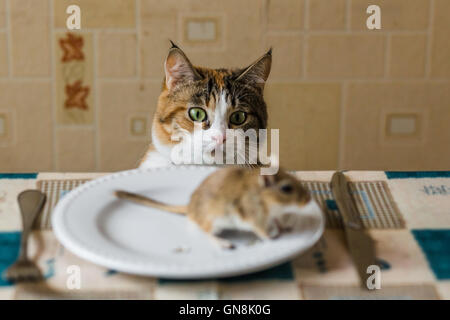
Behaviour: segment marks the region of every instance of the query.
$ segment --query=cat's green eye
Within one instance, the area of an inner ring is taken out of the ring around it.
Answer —
[[[192,107],[194,108],[190,108],[188,114],[189,112],[189,118],[190,116],[191,120],[198,122],[202,122],[206,120],[207,119],[207,115],[205,110],[201,108],[197,107]]]
[[[241,111],[237,111],[233,113],[232,113],[230,117],[230,122],[235,125],[239,125],[243,124],[246,120],[247,119],[247,115],[245,112]]]

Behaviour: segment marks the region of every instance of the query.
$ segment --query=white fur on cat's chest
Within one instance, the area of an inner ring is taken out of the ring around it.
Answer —
[[[174,164],[166,157],[161,154],[158,151],[154,150],[156,151],[151,151],[147,153],[145,160],[140,164],[139,168],[147,169],[152,168],[156,168],[174,166]]]

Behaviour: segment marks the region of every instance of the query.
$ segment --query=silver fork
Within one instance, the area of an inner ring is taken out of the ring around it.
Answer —
[[[45,194],[37,190],[26,190],[18,195],[18,199],[22,220],[23,229],[21,236],[21,245],[18,259],[5,273],[5,278],[11,282],[34,281],[38,281],[43,279],[42,273],[36,264],[27,258],[28,244],[28,236],[32,229],[33,224],[37,216],[44,206],[46,199]]]

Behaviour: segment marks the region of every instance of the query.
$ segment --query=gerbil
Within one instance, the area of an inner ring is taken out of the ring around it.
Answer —
[[[310,195],[295,177],[281,170],[275,175],[260,175],[260,170],[238,167],[229,167],[212,172],[197,188],[192,194],[189,204],[184,206],[176,206],[162,203],[143,196],[123,191],[116,191],[117,197],[174,213],[185,215],[194,222],[203,230],[217,240],[222,247],[233,248],[231,243],[224,239],[216,237],[220,232],[226,229],[234,229],[253,232],[262,239],[273,238],[279,235],[283,228],[283,216],[287,213],[294,213],[310,201]]]

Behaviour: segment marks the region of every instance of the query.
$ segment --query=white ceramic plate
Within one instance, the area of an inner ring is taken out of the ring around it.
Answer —
[[[128,273],[166,278],[185,279],[216,278],[243,274],[261,270],[284,262],[305,251],[318,241],[324,230],[324,218],[318,205],[314,203],[308,224],[299,232],[285,234],[274,240],[257,242],[251,245],[242,243],[235,250],[225,250],[217,247],[208,236],[190,223],[185,217],[119,200],[113,194],[113,190],[122,189],[150,196],[155,199],[173,204],[188,204],[190,195],[206,176],[217,169],[213,167],[182,166],[166,168],[145,170],[139,169],[112,174],[89,182],[75,189],[63,197],[55,208],[52,219],[53,229],[57,238],[65,247],[78,256],[98,265]]]

